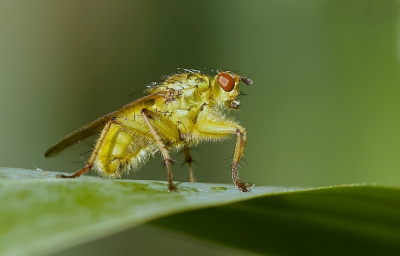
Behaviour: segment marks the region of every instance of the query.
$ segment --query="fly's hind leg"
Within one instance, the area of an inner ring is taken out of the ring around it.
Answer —
[[[113,118],[112,120],[107,123],[103,130],[89,159],[86,163],[84,167],[75,173],[71,175],[57,174],[56,177],[59,178],[77,178],[91,169],[95,160],[99,150],[110,128],[110,127],[114,122]]]
[[[183,151],[185,156],[185,162],[183,163],[187,163],[189,167],[189,178],[190,182],[195,182],[195,180],[192,166],[192,162],[194,162],[194,161],[191,156],[189,149],[190,148],[185,146]]]

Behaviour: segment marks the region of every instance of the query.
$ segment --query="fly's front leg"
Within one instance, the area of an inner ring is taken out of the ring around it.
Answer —
[[[249,183],[241,182],[239,178],[239,174],[238,170],[240,161],[243,155],[244,150],[247,138],[246,132],[244,128],[237,124],[232,122],[231,123],[225,122],[216,122],[209,120],[202,120],[197,122],[196,129],[200,137],[209,140],[220,140],[225,138],[232,134],[236,134],[236,143],[232,163],[232,178],[234,183],[238,188],[244,192],[248,192],[253,185],[254,184]]]
[[[237,139],[234,153],[232,165],[232,179],[236,186],[244,192],[246,192],[250,191],[249,187],[253,187],[253,185],[254,184],[241,182],[239,178],[239,174],[238,170],[240,159],[242,158],[247,138],[246,132],[244,128],[238,128],[237,127],[236,132]]]

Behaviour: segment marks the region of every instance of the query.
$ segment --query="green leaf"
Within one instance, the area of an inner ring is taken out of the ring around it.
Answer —
[[[153,221],[152,224],[183,232],[202,238],[241,249],[249,250],[260,253],[283,255],[398,255],[400,251],[400,188],[377,186],[359,185],[357,186],[341,186],[285,193],[274,194],[226,205],[173,215]]]
[[[259,253],[292,255],[383,254],[393,254],[400,251],[400,189],[396,187],[364,185],[308,189],[292,189],[273,187],[254,187],[250,193],[243,193],[231,185],[192,183],[177,183],[179,193],[167,192],[167,182],[152,181],[113,180],[93,177],[83,177],[74,180],[54,178],[55,173],[48,173],[41,170],[31,170],[0,168],[0,255],[39,255],[55,251],[104,236],[148,222],[152,224],[182,232],[227,246]]]

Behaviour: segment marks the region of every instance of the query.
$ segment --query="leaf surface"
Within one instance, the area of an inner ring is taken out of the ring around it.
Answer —
[[[176,183],[179,193],[167,192],[167,182],[155,181],[115,180],[85,176],[78,179],[57,179],[54,172],[7,168],[0,168],[0,255],[39,255],[57,251],[145,223],[149,223],[204,239],[227,246],[258,253],[292,255],[322,254],[326,255],[392,253],[400,251],[400,189],[396,187],[364,185],[355,185],[308,189],[272,187],[254,187],[250,193],[243,193],[232,185],[193,183]]]

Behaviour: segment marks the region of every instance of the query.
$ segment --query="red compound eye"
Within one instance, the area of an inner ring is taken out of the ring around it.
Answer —
[[[220,86],[224,91],[228,92],[232,91],[235,85],[235,81],[234,80],[229,74],[225,73],[220,73],[217,79],[218,83]]]

